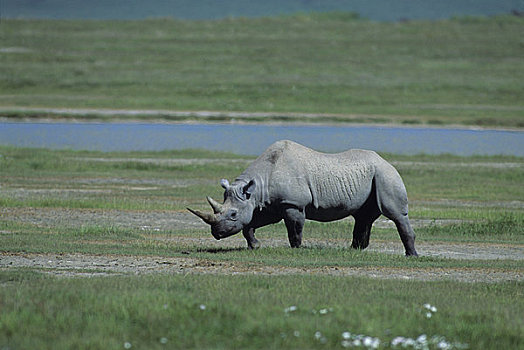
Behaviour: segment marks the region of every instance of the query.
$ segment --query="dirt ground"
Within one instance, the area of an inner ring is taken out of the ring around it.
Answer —
[[[33,268],[59,276],[86,276],[128,274],[169,273],[259,274],[270,275],[297,274],[318,274],[344,276],[366,276],[376,278],[388,278],[412,280],[441,280],[446,279],[471,282],[495,282],[513,280],[524,281],[524,271],[492,269],[487,266],[481,269],[463,268],[450,269],[436,268],[415,269],[411,268],[362,267],[291,267],[245,264],[223,261],[215,261],[191,257],[189,251],[186,257],[166,257],[71,254],[46,254],[6,253],[0,254],[0,269],[8,269],[16,267]],[[242,248],[247,244],[240,235],[216,242],[212,237],[188,237],[162,234],[162,231],[178,227],[202,229],[207,227],[188,213],[168,211],[156,211],[152,212],[87,209],[29,208],[1,208],[0,216],[21,222],[25,222],[41,226],[57,226],[68,225],[75,226],[99,224],[112,224],[119,227],[138,228],[148,232],[151,239],[168,240],[175,245],[188,246],[196,246],[201,245],[211,249],[226,248]],[[431,242],[418,238],[417,249],[420,255],[447,258],[473,260],[524,260],[524,245],[483,243]],[[371,238],[369,251],[403,255],[401,242],[383,241]],[[304,247],[349,247],[351,243],[349,233],[347,239],[316,239],[304,237]],[[287,247],[288,243],[284,232],[282,238],[266,238],[262,235],[258,236],[264,247]],[[394,224],[382,218],[376,222],[376,226],[394,228]],[[428,224],[424,221],[413,221],[415,227]],[[0,234],[12,234],[8,231],[0,231]]]
[[[377,278],[430,281],[431,280],[454,280],[468,282],[497,282],[513,280],[521,281],[524,277],[522,271],[504,271],[487,269],[442,269],[438,268],[422,269],[374,267],[289,267],[258,265],[250,265],[185,257],[168,258],[164,257],[145,257],[73,254],[11,254],[7,255],[0,255],[0,269],[6,269],[16,267],[27,267],[36,268],[54,275],[69,277],[78,276],[94,276],[124,274],[132,274],[169,273],[186,274],[190,273],[209,274],[248,275],[252,274],[275,275],[302,274],[317,274],[337,276],[362,276]]]

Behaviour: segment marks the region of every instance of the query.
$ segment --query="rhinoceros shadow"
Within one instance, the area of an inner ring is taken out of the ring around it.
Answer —
[[[236,247],[238,248],[224,247],[215,247],[211,248],[201,248],[197,249],[197,252],[202,252],[216,254],[227,253],[246,250],[246,248]]]

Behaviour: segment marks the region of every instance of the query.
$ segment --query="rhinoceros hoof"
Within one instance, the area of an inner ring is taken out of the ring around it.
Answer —
[[[261,246],[260,240],[259,242],[258,240],[253,242],[249,244],[248,243],[248,248],[252,250],[259,249]]]
[[[409,251],[409,252],[407,251],[405,255],[408,257],[418,257],[418,253],[417,252],[413,250],[414,251]]]

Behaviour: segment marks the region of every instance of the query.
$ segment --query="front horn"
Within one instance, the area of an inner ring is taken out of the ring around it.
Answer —
[[[208,195],[206,198],[208,202],[211,206],[213,210],[214,214],[215,214],[219,213],[223,211],[223,207],[222,204],[220,204],[210,197]]]
[[[212,225],[216,223],[217,222],[217,218],[212,214],[203,213],[199,211],[190,209],[191,208],[187,208],[190,212],[199,217],[206,223],[210,225]]]

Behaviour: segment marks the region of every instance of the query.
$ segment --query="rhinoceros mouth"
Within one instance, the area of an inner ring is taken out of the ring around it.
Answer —
[[[213,237],[217,240],[218,240],[229,237],[241,231],[241,229],[236,228],[232,228],[226,231],[217,232],[212,229],[212,231],[211,233]]]

